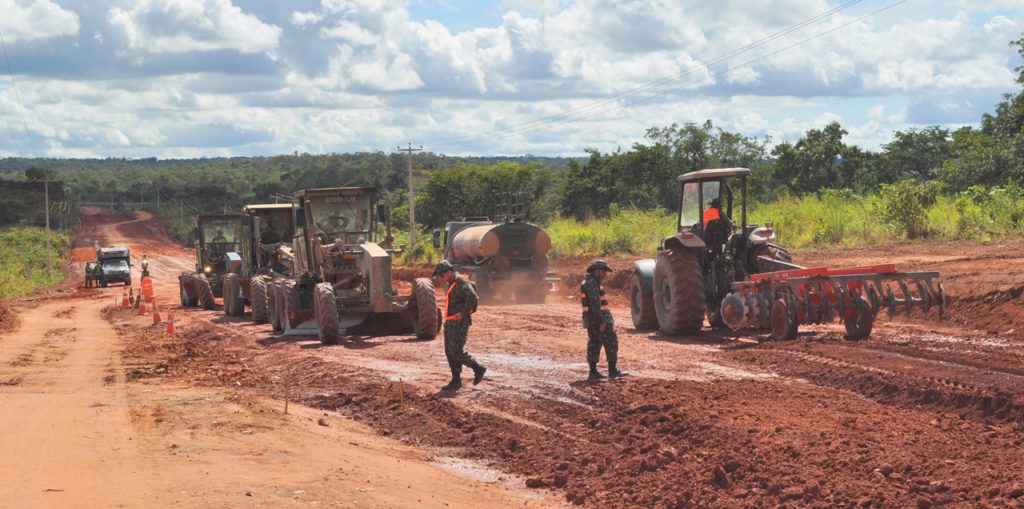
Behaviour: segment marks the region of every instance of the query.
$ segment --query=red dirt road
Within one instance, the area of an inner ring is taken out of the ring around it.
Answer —
[[[112,314],[126,345],[121,362],[127,380],[142,387],[186,386],[220,398],[285,398],[360,421],[384,436],[430,452],[436,462],[483,482],[502,482],[570,504],[600,507],[1024,507],[1024,304],[1021,300],[1024,242],[1002,244],[926,243],[882,248],[797,252],[794,259],[800,264],[844,266],[893,261],[905,270],[940,270],[952,300],[951,319],[941,323],[916,319],[877,323],[869,341],[846,342],[840,325],[802,327],[797,341],[758,343],[767,333],[724,334],[710,330],[694,337],[674,338],[632,330],[624,294],[612,292],[611,300],[620,340],[620,363],[632,376],[619,382],[585,383],[584,342],[575,287],[551,295],[545,305],[487,306],[475,315],[468,348],[490,370],[484,383],[448,397],[437,390],[448,379],[441,341],[417,341],[404,337],[348,338],[339,346],[324,347],[313,338],[281,337],[243,317],[225,317],[221,311],[174,310],[180,334],[172,338],[123,311]],[[149,219],[118,227],[148,240],[134,252],[150,254],[162,303],[176,300],[175,273],[192,265],[190,253],[160,240],[158,221]],[[555,269],[567,275],[581,272],[584,260],[556,262]],[[611,260],[623,275],[629,260]],[[480,500],[470,506],[489,506],[495,503]]]

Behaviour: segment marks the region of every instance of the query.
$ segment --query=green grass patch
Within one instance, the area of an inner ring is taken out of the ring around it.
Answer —
[[[0,298],[14,298],[29,294],[40,288],[56,284],[64,279],[63,267],[68,246],[68,237],[63,233],[51,232],[50,269],[46,270],[46,242],[44,229],[26,227],[0,230]]]

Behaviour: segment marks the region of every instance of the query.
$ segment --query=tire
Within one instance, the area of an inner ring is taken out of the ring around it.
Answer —
[[[658,326],[658,319],[654,307],[654,301],[653,292],[649,293],[645,293],[642,286],[639,272],[634,272],[630,282],[630,299],[631,315],[634,326],[637,330],[655,330]]]
[[[854,306],[854,316],[851,318],[844,317],[844,323],[847,333],[847,339],[852,340],[860,340],[865,339],[870,336],[873,327],[874,315],[871,308],[871,304],[865,296],[861,295],[857,299]]]
[[[726,328],[721,312],[720,308],[720,304],[717,305],[719,306],[712,310],[709,308],[706,314],[706,318],[710,326],[714,329],[721,329]]]
[[[663,251],[659,256],[655,264],[653,297],[655,310],[660,330],[667,335],[676,335],[691,334],[699,332],[703,323],[706,305],[705,301],[704,284],[698,258],[693,252],[684,249]]]
[[[288,311],[293,310],[301,310],[301,299],[298,288],[295,281],[291,280],[285,280],[280,286],[280,302],[282,330],[286,329],[288,325]]]
[[[198,300],[199,304],[203,309],[212,310],[215,304],[213,291],[209,281],[204,275],[196,275],[196,285],[198,288]]]
[[[231,316],[243,316],[245,311],[245,302],[241,287],[241,278],[236,274],[229,274],[231,280],[232,280],[230,292],[231,298],[230,304],[231,310]],[[224,288],[225,296],[228,296],[228,289]]]
[[[180,303],[183,309],[184,308],[190,307],[190,295],[187,289],[187,286],[185,282],[185,275],[179,275],[179,289]]]
[[[197,275],[189,273],[179,275],[179,292],[181,299],[181,305],[185,308],[198,306],[198,296],[196,279]]]
[[[252,317],[253,322],[257,324],[267,323],[269,306],[266,279],[262,277],[255,277],[250,282]]]
[[[414,332],[418,339],[431,340],[436,339],[439,328],[438,312],[435,289],[431,280],[427,278],[418,278],[413,280],[413,289],[412,298],[409,304],[409,308],[414,326]]]
[[[779,341],[795,340],[797,333],[797,325],[793,311],[789,309],[789,305],[785,299],[781,298],[775,300],[770,312],[772,339]]]
[[[279,281],[270,281],[268,288],[268,302],[270,314],[270,323],[274,332],[284,332],[283,311],[283,297],[281,293],[281,285]]]
[[[320,341],[324,344],[337,344],[339,337],[338,331],[339,321],[339,315],[333,287],[330,283],[318,283],[314,290],[314,307]]]

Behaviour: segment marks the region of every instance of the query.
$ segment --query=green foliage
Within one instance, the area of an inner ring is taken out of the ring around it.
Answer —
[[[531,164],[524,166],[515,163],[507,162],[488,167],[461,162],[450,168],[430,173],[425,184],[417,197],[417,222],[428,226],[441,227],[447,222],[469,216],[487,216],[493,218],[507,212],[498,205],[509,200],[501,194],[513,191],[526,193],[529,202],[534,203],[541,200],[547,192],[553,189],[554,174],[550,169]],[[531,219],[538,222],[547,218],[544,210],[537,214],[531,214]]]
[[[556,218],[544,227],[552,240],[552,249],[549,254],[554,258],[572,256],[626,254],[649,256],[654,253],[661,240],[676,231],[674,225],[676,215],[661,209],[647,211],[634,209],[621,210],[617,207],[612,207],[610,217],[603,219],[580,220],[573,218]]]
[[[774,201],[752,204],[750,212],[750,222],[761,225],[771,222],[779,236],[780,243],[788,247],[795,248],[811,246],[854,245],[877,244],[893,239],[891,229],[880,220],[876,212],[879,200],[877,196],[862,197],[847,189],[837,190],[824,190],[816,195],[798,196],[786,195]]]
[[[66,251],[68,247],[68,236],[51,231],[51,244],[50,255],[51,269],[46,270],[46,243],[45,230],[38,228],[13,228],[0,231],[0,298],[13,298],[29,294],[37,289],[59,283],[64,277],[63,270]]]
[[[937,181],[918,182],[914,180],[907,179],[891,184],[883,184],[880,192],[882,205],[880,211],[882,218],[896,227],[897,231],[912,239],[926,236],[929,232],[926,212],[928,208],[935,204],[940,187]]]

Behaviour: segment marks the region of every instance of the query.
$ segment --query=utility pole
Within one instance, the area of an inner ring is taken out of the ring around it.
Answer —
[[[398,147],[399,151],[407,152],[408,170],[408,185],[410,222],[410,249],[414,246],[416,242],[417,231],[415,219],[414,191],[413,180],[412,152],[423,151],[422,145],[418,148],[413,148],[410,142],[407,148]]]
[[[50,248],[51,244],[50,237],[50,211],[48,195],[48,183],[58,181],[49,175],[45,175],[41,180],[37,179],[37,182],[40,181],[44,183],[44,197],[45,219],[45,230],[46,252],[46,266],[48,272],[51,268],[51,252]]]

